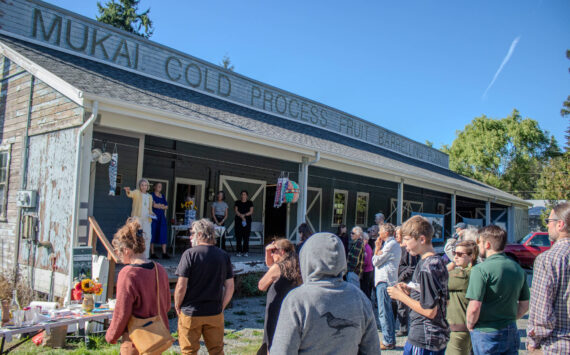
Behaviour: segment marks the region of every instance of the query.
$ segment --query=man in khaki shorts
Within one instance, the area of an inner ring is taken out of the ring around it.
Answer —
[[[200,348],[200,339],[202,335],[209,354],[223,354],[224,319],[223,311],[230,301],[234,290],[234,283],[232,267],[229,255],[224,251],[215,246],[215,236],[214,225],[208,219],[202,219],[193,223],[191,229],[191,237],[192,247],[184,252],[176,271],[178,279],[175,291],[175,309],[179,317],[178,324],[179,341],[182,354],[197,354]]]

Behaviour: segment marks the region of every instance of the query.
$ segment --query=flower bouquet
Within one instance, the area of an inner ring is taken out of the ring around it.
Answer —
[[[184,225],[190,225],[190,223],[196,219],[196,215],[197,207],[194,202],[193,200],[189,200],[184,203],[181,204],[181,209],[182,207],[185,211],[184,220]]]
[[[72,291],[72,300],[81,300],[83,297],[83,302],[82,306],[85,311],[90,312],[94,307],[94,295],[101,295],[103,291],[103,287],[102,284],[91,279],[88,278],[78,281]]]

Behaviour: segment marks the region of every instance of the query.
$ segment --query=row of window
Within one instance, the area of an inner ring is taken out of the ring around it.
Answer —
[[[347,190],[334,189],[334,200],[333,209],[332,226],[335,227],[342,224],[346,225],[346,221],[348,194]],[[365,192],[357,192],[355,211],[355,225],[360,226],[367,226],[368,222],[369,193]]]

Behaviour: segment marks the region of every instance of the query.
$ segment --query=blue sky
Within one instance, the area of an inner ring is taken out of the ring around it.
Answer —
[[[565,56],[566,49],[570,49],[570,0],[540,1],[441,1],[413,0],[400,2],[392,1],[199,1],[141,0],[141,9],[151,8],[150,16],[154,22],[155,30],[152,40],[219,65],[224,55],[228,54],[239,73],[355,115],[423,143],[427,140],[434,142],[436,148],[453,142],[456,130],[462,130],[473,118],[484,114],[494,118],[506,117],[516,107],[524,117],[536,119],[542,128],[554,135],[561,146],[565,143],[564,132],[570,121],[559,116],[562,103],[570,93],[570,61]],[[48,2],[92,18],[97,14],[96,0],[50,0]]]

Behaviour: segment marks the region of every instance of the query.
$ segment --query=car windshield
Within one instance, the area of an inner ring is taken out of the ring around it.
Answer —
[[[523,238],[523,239],[519,241],[519,244],[523,244],[531,238],[531,237],[534,233],[532,232],[528,234]]]

